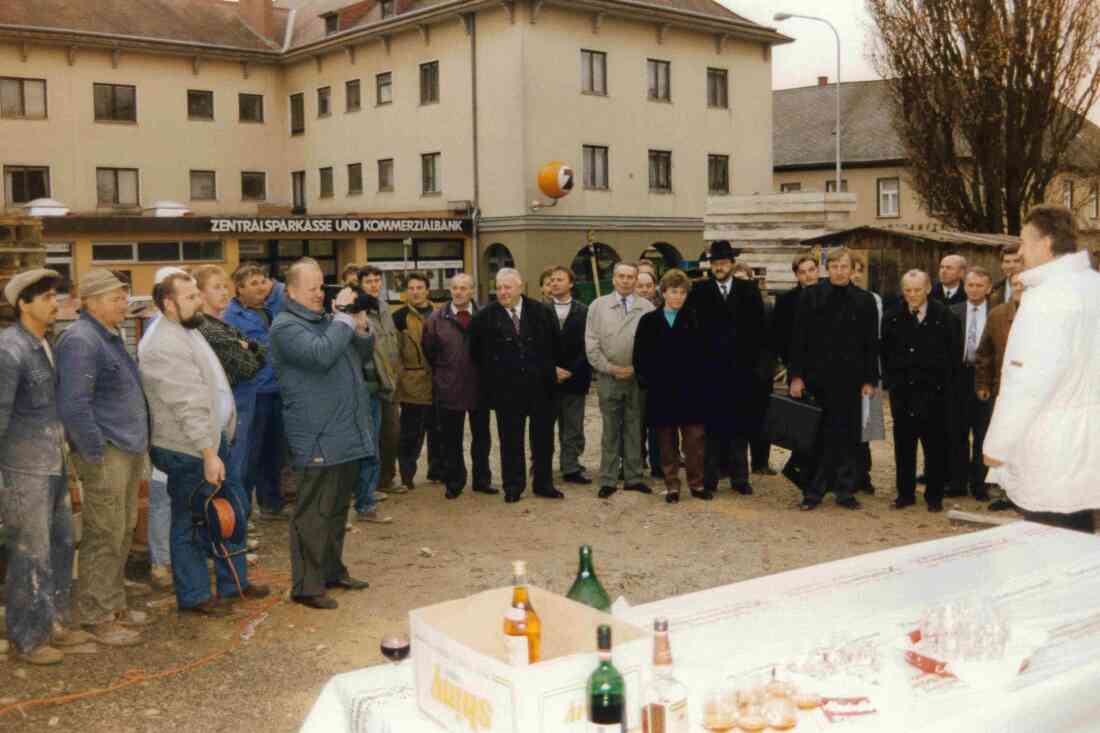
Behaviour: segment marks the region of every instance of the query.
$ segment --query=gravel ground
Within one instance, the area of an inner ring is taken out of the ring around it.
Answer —
[[[724,489],[713,502],[694,501],[686,491],[679,505],[666,505],[660,495],[650,496],[620,492],[607,501],[596,499],[596,488],[558,484],[568,499],[554,502],[526,495],[520,503],[506,506],[501,498],[466,492],[458,500],[445,502],[440,484],[425,484],[380,506],[395,519],[392,525],[356,524],[345,544],[345,561],[353,575],[370,580],[369,591],[334,593],[341,606],[337,611],[313,611],[282,600],[288,586],[287,524],[260,523],[261,559],[253,579],[271,584],[280,597],[239,605],[233,618],[211,621],[177,615],[172,597],[156,594],[131,597],[135,605],[154,611],[156,620],[141,647],[70,656],[59,668],[31,668],[0,657],[0,730],[48,730],[115,733],[168,730],[185,726],[192,731],[296,731],[326,680],[333,675],[383,661],[377,646],[384,631],[406,629],[408,610],[510,583],[510,560],[526,558],[532,583],[564,594],[576,572],[576,547],[584,541],[593,545],[597,572],[610,595],[640,603],[831,560],[969,531],[919,507],[898,513],[888,509],[894,493],[892,446],[889,441],[873,444],[877,496],[863,498],[864,510],[853,512],[837,508],[829,498],[817,512],[797,512],[799,494],[783,477],[753,477],[756,494],[746,498]],[[593,395],[587,405],[588,446],[582,461],[594,473],[599,463],[599,412]],[[12,705],[46,698],[55,699],[117,685],[122,687],[90,698],[13,710]],[[239,637],[249,621],[266,613],[247,642]],[[972,511],[982,511],[980,503],[967,499],[948,502]],[[773,448],[772,466],[781,467],[788,453]]]

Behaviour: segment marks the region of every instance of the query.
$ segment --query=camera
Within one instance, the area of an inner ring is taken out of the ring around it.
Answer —
[[[380,312],[380,305],[378,299],[374,296],[364,292],[360,292],[352,303],[341,306],[336,306],[337,309],[347,314],[352,315],[365,311],[368,312]]]

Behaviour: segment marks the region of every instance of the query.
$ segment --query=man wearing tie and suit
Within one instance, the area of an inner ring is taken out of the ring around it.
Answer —
[[[967,273],[964,284],[967,302],[950,306],[952,313],[960,320],[963,336],[962,363],[954,406],[955,412],[951,436],[950,465],[950,486],[945,495],[953,497],[966,496],[968,487],[975,499],[988,502],[989,496],[985,484],[987,470],[982,461],[982,449],[992,412],[990,403],[979,398],[976,392],[975,369],[977,354],[989,313],[988,295],[992,287],[992,278],[989,271],[975,265]],[[971,433],[974,437],[971,449]]]
[[[503,268],[497,272],[497,301],[477,312],[471,321],[470,346],[472,359],[479,371],[480,382],[484,387],[489,406],[495,411],[500,444],[501,468],[505,503],[517,503],[526,487],[526,469],[524,431],[529,418],[534,455],[533,488],[536,495],[548,498],[563,498],[563,494],[553,486],[551,471],[553,447],[553,392],[557,377],[556,361],[558,338],[551,311],[543,304],[522,295],[523,281],[518,271],[512,268]]]
[[[932,299],[948,305],[952,305],[965,302],[966,296],[963,284],[968,264],[965,258],[956,254],[944,256],[941,261],[939,272],[940,281],[934,285],[929,297]]]

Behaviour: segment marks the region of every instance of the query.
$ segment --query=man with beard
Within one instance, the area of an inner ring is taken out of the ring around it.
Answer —
[[[236,409],[230,383],[216,355],[198,330],[203,318],[203,299],[195,281],[189,274],[173,272],[154,287],[153,300],[162,316],[141,347],[139,369],[151,416],[151,457],[153,464],[167,475],[167,489],[171,503],[170,542],[174,585],[179,611],[207,616],[227,616],[231,611],[220,600],[237,595],[247,598],[267,596],[268,588],[249,584],[245,557],[239,553],[227,559],[214,555],[218,597],[211,597],[207,560],[214,554],[207,528],[194,526],[192,495],[198,485],[223,487],[222,496],[240,496],[239,477],[227,468],[229,464],[229,445],[236,428]]]
[[[715,389],[709,408],[706,426],[704,490],[716,493],[722,466],[729,465],[731,489],[743,495],[752,495],[747,454],[748,441],[758,433],[762,417],[758,372],[765,306],[756,282],[733,278],[734,260],[739,253],[725,239],[712,242],[710,250],[711,279],[693,287],[683,310],[694,316],[707,341],[707,375],[699,375]]]
[[[873,396],[879,377],[878,311],[871,294],[851,284],[853,265],[852,254],[842,246],[828,255],[828,280],[808,288],[799,300],[790,352],[790,395],[798,400],[808,391],[824,410],[812,463],[816,464],[803,483],[804,499],[800,507],[805,511],[816,508],[830,488],[835,492],[838,506],[854,510],[862,506],[854,496],[859,470],[859,446],[862,440],[862,396]]]

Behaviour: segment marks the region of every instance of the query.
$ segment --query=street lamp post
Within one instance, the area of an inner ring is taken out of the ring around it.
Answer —
[[[827,25],[832,31],[836,39],[837,54],[836,69],[836,127],[835,131],[836,143],[836,174],[835,189],[836,193],[841,193],[841,110],[840,95],[841,73],[841,44],[839,34],[831,22],[824,18],[783,12],[779,12],[774,15],[775,22],[781,22],[793,18],[797,18],[821,22]]]

